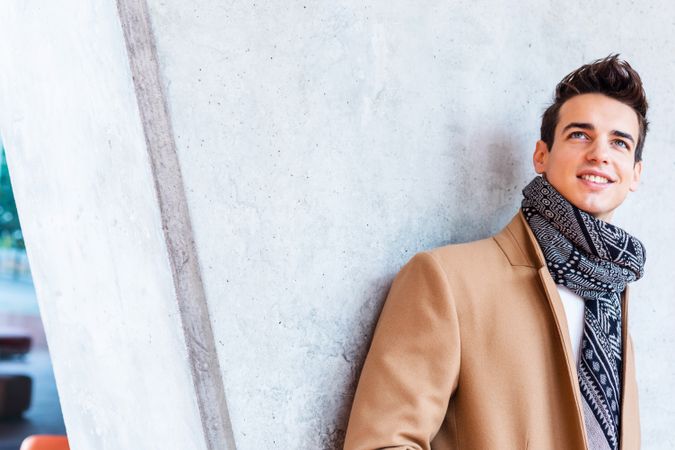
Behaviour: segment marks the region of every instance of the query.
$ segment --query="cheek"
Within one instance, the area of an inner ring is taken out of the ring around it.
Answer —
[[[578,160],[569,152],[563,151],[566,149],[561,149],[558,153],[552,156],[549,160],[549,165],[552,170],[559,173],[568,173],[575,170],[578,165]]]
[[[623,168],[622,169],[623,179],[628,183],[632,183],[635,178],[636,178],[636,174],[635,167],[632,161],[631,162],[624,164]]]
[[[551,166],[551,171],[557,179],[559,179],[561,182],[570,183],[575,180],[578,165],[573,161],[567,160],[562,158],[555,161]]]

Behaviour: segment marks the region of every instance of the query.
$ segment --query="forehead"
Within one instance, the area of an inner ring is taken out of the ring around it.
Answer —
[[[639,134],[639,126],[637,114],[631,107],[619,101],[602,94],[583,94],[575,96],[565,102],[562,106],[559,112],[559,119],[556,128],[556,132],[561,130],[570,123],[574,122],[589,123],[593,125],[600,131],[605,131],[616,130],[629,133],[635,137]]]

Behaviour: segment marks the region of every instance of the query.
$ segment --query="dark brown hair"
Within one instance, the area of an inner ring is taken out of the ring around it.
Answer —
[[[648,127],[646,116],[648,105],[640,76],[627,62],[618,58],[618,53],[582,66],[572,72],[562,79],[555,89],[554,102],[547,108],[542,117],[541,130],[541,138],[547,145],[550,152],[554,141],[555,129],[559,120],[559,110],[565,102],[576,95],[591,93],[600,93],[617,100],[629,106],[636,112],[639,125],[639,135],[635,151],[635,162],[641,161],[644,142]]]

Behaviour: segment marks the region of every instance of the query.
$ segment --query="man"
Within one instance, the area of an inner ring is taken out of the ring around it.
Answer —
[[[556,88],[555,101],[542,116],[541,139],[536,144],[532,162],[538,175],[524,189],[521,209],[502,231],[489,239],[443,247],[415,255],[395,278],[377,325],[356,391],[345,442],[346,450],[386,449],[638,449],[640,444],[637,394],[632,345],[627,330],[628,283],[642,277],[645,255],[642,243],[611,222],[614,211],[638,185],[642,168],[641,154],[647,129],[647,104],[639,74],[615,55],[585,65],[566,76]]]

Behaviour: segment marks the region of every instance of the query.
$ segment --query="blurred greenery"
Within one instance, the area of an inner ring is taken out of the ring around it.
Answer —
[[[10,181],[9,172],[5,156],[4,148],[0,141],[0,248],[25,248],[24,242],[20,227],[18,215]]]

